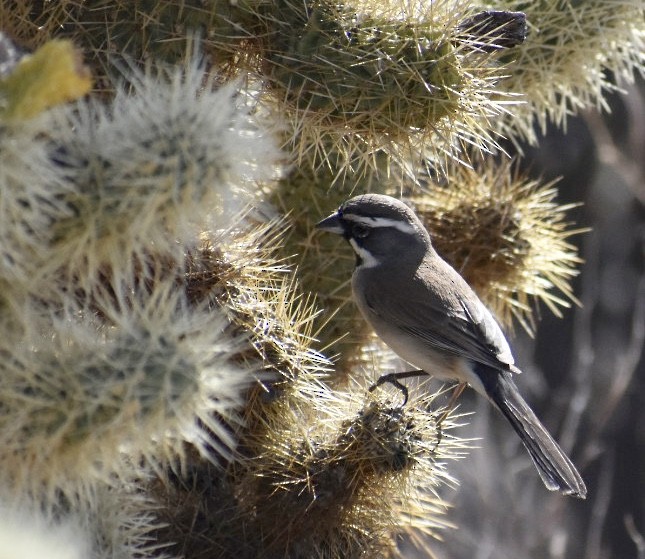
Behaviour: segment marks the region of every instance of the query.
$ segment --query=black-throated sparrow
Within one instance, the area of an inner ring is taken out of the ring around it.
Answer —
[[[586,487],[576,468],[543,426],[519,393],[511,375],[519,372],[504,334],[492,315],[464,280],[433,248],[429,234],[413,211],[401,201],[385,195],[368,194],[355,197],[346,202],[333,214],[316,225],[319,229],[343,235],[355,251],[357,262],[352,278],[352,289],[358,308],[382,340],[403,359],[422,371],[442,380],[455,380],[466,383],[485,396],[500,410],[520,437],[547,488],[585,499]]]

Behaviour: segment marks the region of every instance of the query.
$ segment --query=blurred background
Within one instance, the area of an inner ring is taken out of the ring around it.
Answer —
[[[450,466],[461,487],[444,495],[455,504],[449,514],[458,531],[444,534],[445,541],[431,545],[439,559],[516,559],[530,557],[605,559],[645,559],[645,327],[645,84],[641,80],[607,99],[611,112],[590,111],[569,119],[566,130],[551,127],[541,133],[538,148],[523,146],[522,166],[531,176],[550,180],[559,177],[560,203],[583,202],[570,216],[578,227],[588,227],[591,231],[572,237],[585,261],[575,282],[576,294],[582,305],[565,311],[563,320],[543,311],[534,340],[518,329],[514,343],[517,360],[525,372],[517,381],[531,405],[577,464],[590,490],[586,502],[546,492],[514,433],[490,407],[469,390],[462,397],[460,410],[476,412],[458,432],[465,437],[480,437],[468,458]]]

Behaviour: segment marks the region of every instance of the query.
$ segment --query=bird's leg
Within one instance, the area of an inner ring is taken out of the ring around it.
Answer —
[[[454,388],[445,410],[440,417],[440,421],[443,421],[450,412],[454,407],[457,401],[465,389],[468,385],[464,382],[459,382]]]
[[[435,423],[437,431],[437,442],[435,446],[435,450],[438,447],[442,439],[442,426],[443,422],[452,410],[454,407],[457,401],[467,386],[467,383],[459,382],[453,389],[445,409],[438,418]]]
[[[404,398],[402,407],[406,405],[409,397],[409,393],[407,387],[399,381],[403,379],[409,378],[413,377],[427,375],[430,374],[422,370],[412,370],[414,371],[409,371],[393,373],[382,375],[369,389],[370,393],[380,386],[386,383],[392,384],[402,392]]]

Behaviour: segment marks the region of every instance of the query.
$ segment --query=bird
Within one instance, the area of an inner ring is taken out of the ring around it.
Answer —
[[[459,273],[438,254],[423,223],[410,207],[400,200],[386,195],[369,193],[353,197],[342,204],[339,209],[315,225],[317,229],[341,235],[349,242],[356,256],[356,265],[351,279],[353,298],[361,314],[385,344],[401,358],[419,370],[398,374],[404,377],[413,374],[427,374],[444,381],[455,381],[471,387],[490,401],[508,421],[522,441],[546,487],[550,490],[584,499],[587,493],[585,483],[574,465],[540,421],[521,395],[513,378],[521,370],[516,366],[510,346],[500,326],[491,313]],[[377,384],[396,378],[395,374],[382,376]]]

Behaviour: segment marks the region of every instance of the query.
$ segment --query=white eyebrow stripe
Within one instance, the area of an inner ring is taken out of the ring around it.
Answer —
[[[409,224],[395,219],[379,217],[372,217],[360,216],[352,214],[344,214],[343,219],[364,225],[368,227],[380,228],[387,227],[392,227],[404,233],[413,234],[416,232],[415,228]]]

